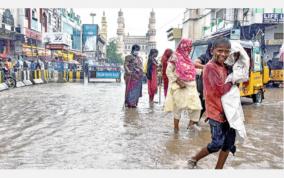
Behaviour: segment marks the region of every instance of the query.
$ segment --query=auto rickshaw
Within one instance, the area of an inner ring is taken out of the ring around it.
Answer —
[[[254,103],[261,103],[264,98],[264,94],[265,90],[264,87],[269,81],[269,69],[268,67],[261,56],[261,50],[259,42],[255,42],[249,41],[250,42],[240,41],[241,45],[243,46],[250,58],[250,70],[249,81],[240,83],[239,87],[240,89],[240,95],[244,97],[250,97],[252,98]]]
[[[261,50],[259,42],[248,41],[238,40],[233,40],[239,42],[245,50],[250,58],[249,80],[246,82],[242,82],[239,84],[240,94],[243,97],[247,97],[252,98],[253,102],[256,103],[261,103],[264,98],[264,91],[265,93],[264,85],[269,82],[269,70],[267,65],[263,62],[263,58],[261,58]],[[207,48],[208,40],[210,39],[205,39],[207,40],[200,40],[193,43],[191,54],[190,53],[192,60],[198,59],[197,58],[202,54],[204,54]]]

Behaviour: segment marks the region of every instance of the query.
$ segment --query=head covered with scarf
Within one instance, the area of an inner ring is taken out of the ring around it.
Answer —
[[[184,81],[191,81],[195,80],[196,71],[193,63],[192,62],[190,57],[189,56],[190,53],[192,48],[192,40],[188,39],[182,39],[178,45],[176,49],[175,54],[177,57],[176,64],[175,62],[176,68],[176,73],[178,77],[179,78]]]
[[[169,48],[167,48],[164,52],[164,53],[161,60],[163,61],[161,62],[167,62],[171,55],[172,55],[173,51]]]
[[[211,52],[212,46],[213,46],[213,42],[214,41],[210,40],[208,42],[207,48],[205,53],[200,56],[199,57],[199,58],[201,61],[203,65],[207,64],[209,60],[211,60],[213,56]]]
[[[151,80],[152,76],[152,66],[153,64],[157,64],[157,62],[155,58],[158,56],[158,50],[156,49],[151,49],[149,54],[148,56],[147,67],[147,71],[146,75],[149,80]]]
[[[170,58],[173,52],[170,48],[168,48],[164,51],[164,55],[163,53],[161,60],[162,64],[162,74],[164,78],[167,78],[166,74],[166,70],[169,58]]]

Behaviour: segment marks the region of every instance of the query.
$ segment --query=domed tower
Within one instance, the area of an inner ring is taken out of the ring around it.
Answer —
[[[101,32],[100,33],[105,39],[107,42],[107,23],[105,13],[104,11],[103,14],[101,21]]]
[[[153,9],[152,10],[150,14],[148,29],[147,35],[148,45],[147,43],[148,49],[148,54],[150,50],[151,49],[156,48],[156,40],[155,42],[156,31],[155,26],[156,22],[155,13]]]
[[[117,47],[118,53],[122,54],[123,56],[124,50],[124,40],[123,42],[124,35],[124,31],[125,27],[123,13],[121,9],[120,10],[118,13],[118,17],[117,24],[118,22],[117,35]]]

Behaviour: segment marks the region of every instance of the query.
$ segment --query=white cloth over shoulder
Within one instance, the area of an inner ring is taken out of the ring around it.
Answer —
[[[230,55],[225,62],[226,64],[232,66],[233,64],[233,73],[229,75],[231,77],[228,77],[228,81],[225,82],[229,82],[231,81],[234,83],[238,83],[247,81],[249,78],[249,73],[250,59],[247,53],[241,45],[241,44],[236,41],[231,41],[231,53]],[[234,53],[239,52],[240,54],[240,55],[239,59],[235,62],[234,56]]]
[[[246,134],[246,130],[244,124],[244,115],[241,103],[240,97],[240,93],[239,88],[235,85],[233,85],[229,92],[228,92],[221,97],[222,104],[227,120],[229,123],[230,127],[235,129],[237,133],[237,137],[242,144],[243,142],[247,136]]]

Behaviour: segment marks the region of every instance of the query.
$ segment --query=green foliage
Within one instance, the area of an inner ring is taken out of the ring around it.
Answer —
[[[123,63],[122,56],[121,54],[118,54],[117,50],[117,46],[115,41],[111,41],[107,46],[107,53],[106,51],[107,55],[106,53],[107,57],[107,61],[111,63],[117,63],[121,64]]]

